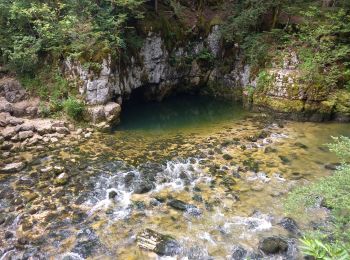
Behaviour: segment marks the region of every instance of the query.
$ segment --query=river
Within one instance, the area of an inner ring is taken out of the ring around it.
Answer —
[[[160,258],[155,253],[139,248],[136,237],[147,228],[171,236],[177,241],[173,253],[179,259],[233,259],[232,254],[243,248],[249,257],[259,259],[272,257],[261,255],[257,250],[259,242],[263,237],[274,235],[287,237],[289,246],[286,256],[275,256],[275,259],[298,259],[297,239],[279,224],[286,214],[282,203],[289,190],[331,174],[333,165],[338,159],[323,145],[332,141],[331,136],[350,135],[349,124],[294,122],[275,119],[268,114],[251,113],[243,110],[241,105],[206,97],[190,96],[177,96],[160,103],[131,103],[124,106],[121,124],[108,133],[95,133],[92,138],[79,144],[57,149],[39,151],[23,154],[31,163],[19,174],[0,176],[0,259],[22,259],[31,256],[35,259],[154,259]],[[309,228],[311,222],[322,220],[324,212],[315,212],[313,219],[302,218],[296,214],[289,216],[296,220],[301,230]],[[57,183],[57,177],[63,173],[68,176],[63,183]]]

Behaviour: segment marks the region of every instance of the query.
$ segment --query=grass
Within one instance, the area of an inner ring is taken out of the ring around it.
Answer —
[[[349,251],[350,245],[350,165],[347,163],[350,158],[350,138],[346,137],[336,137],[333,144],[328,145],[331,151],[335,152],[342,162],[342,164],[332,176],[323,178],[312,184],[294,189],[289,195],[285,204],[287,212],[292,212],[307,215],[307,209],[316,206],[320,204],[330,210],[330,225],[325,229],[319,229],[314,232],[310,233],[301,240],[302,245],[301,249],[305,255],[313,256],[316,259],[350,259]]]

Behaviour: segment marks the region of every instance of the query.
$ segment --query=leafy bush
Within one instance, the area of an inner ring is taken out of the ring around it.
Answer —
[[[32,72],[36,67],[38,63],[39,59],[38,57],[38,53],[41,47],[41,41],[32,36],[14,36],[13,39],[13,44],[11,49],[7,49],[4,53],[8,56],[8,60],[10,68],[20,73],[28,72]]]
[[[302,243],[301,249],[302,251],[305,255],[314,257],[315,260],[331,260],[335,259],[340,260],[346,260],[350,258],[350,256],[343,246],[336,244],[325,243],[318,239],[311,237],[309,238],[305,237],[300,240]]]
[[[82,120],[83,113],[85,109],[84,103],[73,97],[69,97],[68,99],[63,102],[63,106],[64,110],[68,116],[77,121]]]
[[[212,53],[212,52],[207,49],[204,49],[198,53],[194,58],[200,62],[205,63],[205,64],[210,66],[213,65],[215,58],[215,57]]]
[[[96,1],[90,0],[73,1],[69,0],[52,1],[0,0],[0,57],[5,65],[9,65],[18,72],[32,71],[38,63],[39,58],[50,57],[51,62],[59,60],[62,56],[78,58],[83,62],[97,62],[109,54],[116,55],[123,44],[126,25],[131,20],[141,19],[143,13],[141,9],[144,0],[117,0],[113,1],[107,0]]]

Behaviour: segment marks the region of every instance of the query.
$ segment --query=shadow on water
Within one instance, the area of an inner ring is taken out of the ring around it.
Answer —
[[[219,100],[204,96],[186,95],[180,95],[176,96],[170,97],[161,102],[151,101],[153,102],[147,102],[141,101],[124,103],[121,118],[121,124],[114,130],[134,130],[157,131],[165,131],[184,128],[193,128],[214,125],[221,122],[242,119],[247,113],[240,103],[235,103],[227,101]]]

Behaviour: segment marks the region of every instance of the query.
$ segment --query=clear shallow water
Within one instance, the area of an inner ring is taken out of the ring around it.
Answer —
[[[332,173],[325,168],[326,164],[337,162],[336,158],[326,150],[323,144],[331,141],[331,135],[350,135],[348,124],[328,123],[324,124],[292,122],[275,120],[262,115],[244,112],[238,105],[197,97],[184,97],[178,100],[170,99],[163,102],[129,107],[123,115],[122,123],[112,134],[96,134],[92,139],[80,144],[73,144],[69,147],[22,155],[30,161],[29,167],[19,174],[2,177],[0,181],[1,200],[0,211],[5,212],[6,221],[2,224],[0,232],[2,259],[23,258],[23,254],[45,259],[157,259],[157,255],[139,248],[137,244],[137,235],[147,228],[173,236],[180,244],[179,258],[200,259],[230,259],[236,247],[244,247],[250,254],[257,253],[260,238],[274,234],[286,237],[290,243],[289,257],[296,260],[299,256],[295,246],[295,238],[277,223],[286,215],[281,204],[288,190]],[[295,218],[302,229],[307,229],[310,221],[320,221],[325,211],[316,211],[313,219]],[[61,171],[68,173],[69,181],[63,186],[54,185],[55,179]],[[168,205],[174,198],[188,204],[183,212]],[[15,234],[12,238],[5,239],[6,230]],[[260,259],[272,259],[271,256],[259,255]],[[25,239],[27,243],[18,243],[19,238]]]

